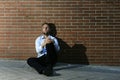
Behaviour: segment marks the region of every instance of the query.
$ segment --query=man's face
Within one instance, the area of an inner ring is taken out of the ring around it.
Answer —
[[[46,24],[45,23],[42,27],[42,30],[43,34],[48,34],[50,30],[48,25]]]

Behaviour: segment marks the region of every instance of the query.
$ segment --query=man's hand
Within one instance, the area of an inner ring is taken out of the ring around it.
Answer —
[[[46,40],[46,44],[53,43],[54,41],[52,39],[48,38],[46,38],[45,42]]]
[[[42,46],[43,48],[46,44],[53,43],[55,42],[51,39],[47,37],[43,43],[42,42]]]

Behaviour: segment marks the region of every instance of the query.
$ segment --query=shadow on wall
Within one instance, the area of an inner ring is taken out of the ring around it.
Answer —
[[[89,63],[88,59],[86,55],[87,48],[82,44],[76,44],[72,47],[70,47],[67,43],[66,45],[66,41],[65,43],[62,39],[56,37],[57,33],[56,27],[55,24],[51,23],[49,23],[51,31],[50,32],[51,35],[57,38],[61,49],[60,52],[58,59],[59,63],[60,62],[75,63],[84,64],[88,65]]]

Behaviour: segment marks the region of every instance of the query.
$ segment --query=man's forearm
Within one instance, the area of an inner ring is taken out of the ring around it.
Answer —
[[[41,46],[42,48],[47,44],[45,42],[44,43],[43,42]]]

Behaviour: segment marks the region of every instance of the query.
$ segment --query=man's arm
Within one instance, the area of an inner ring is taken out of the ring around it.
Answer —
[[[55,50],[58,52],[60,49],[60,47],[56,38],[50,39],[52,38],[47,37],[45,41],[45,45],[49,43],[53,43],[55,47]]]
[[[36,52],[39,53],[43,50],[43,46],[41,46],[41,42],[39,38],[38,37],[35,41],[35,44]]]
[[[38,37],[35,42],[36,52],[39,53],[41,52],[46,45],[46,44],[54,42],[52,41],[54,40],[52,40],[48,38],[45,39],[43,43],[42,40],[41,41]],[[41,42],[42,42],[42,43],[41,44]]]
[[[60,49],[60,47],[57,39],[55,37],[53,41],[54,41],[55,50],[58,52]]]
[[[51,43],[53,43],[55,47],[55,50],[58,52],[60,49],[57,39],[55,37],[54,39],[46,38],[44,42],[42,44],[41,42],[38,37],[35,42],[36,52],[39,53],[42,51],[44,46],[46,46],[46,44]]]

